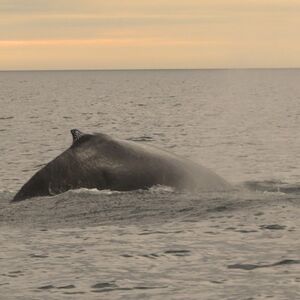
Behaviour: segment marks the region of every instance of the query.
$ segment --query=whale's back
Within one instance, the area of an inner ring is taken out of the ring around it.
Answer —
[[[203,191],[221,191],[230,189],[231,187],[226,181],[216,174],[208,169],[191,161],[155,147],[136,142],[114,139],[107,135],[103,134],[83,134],[77,130],[73,130],[72,134],[74,140],[72,146],[46,165],[29,179],[15,196],[13,201],[18,201],[33,197],[59,194],[71,189],[86,188],[109,189],[122,191],[148,188],[154,185],[163,185],[170,186],[181,189],[189,189]]]

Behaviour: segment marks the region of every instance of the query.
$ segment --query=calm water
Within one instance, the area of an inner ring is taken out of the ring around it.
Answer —
[[[300,244],[299,240],[300,188],[300,70],[217,70],[213,71],[89,71],[59,72],[0,72],[0,171],[0,299],[261,299],[296,299],[300,297]],[[71,144],[71,128],[77,128],[85,132],[103,132],[119,138],[136,140],[163,148],[198,162],[212,169],[237,187],[236,191],[228,193],[207,193],[200,194],[180,193],[167,187],[153,187],[149,191],[117,192],[89,190],[70,191],[59,196],[32,199],[12,205],[8,204],[17,190],[44,164],[58,155]]]

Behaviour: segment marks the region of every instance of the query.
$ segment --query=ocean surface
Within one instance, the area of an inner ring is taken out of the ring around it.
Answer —
[[[300,70],[192,70],[122,71],[64,71],[0,72],[0,299],[244,299],[300,299]],[[72,139],[70,131],[74,127],[86,132],[102,132],[118,138],[132,140],[158,147],[190,159],[211,169],[234,185],[234,191],[205,193],[180,192],[166,186],[156,186],[146,190],[121,192],[80,189],[52,197],[35,198],[12,204],[11,200],[20,187],[40,168],[70,146]]]

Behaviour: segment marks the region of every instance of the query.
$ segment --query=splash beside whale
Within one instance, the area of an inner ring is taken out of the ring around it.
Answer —
[[[43,196],[49,196],[59,194],[71,189],[86,188],[96,188],[100,190],[105,189],[124,191],[139,189],[145,189],[155,185],[164,185],[182,189],[205,191],[224,191],[232,189],[230,184],[210,170],[191,161],[187,160],[163,150],[140,143],[115,139],[105,134],[98,133],[94,134],[86,134],[76,129],[72,129],[73,143],[67,150],[50,162],[35,174],[26,182],[15,196],[12,201],[19,201],[34,197]]]

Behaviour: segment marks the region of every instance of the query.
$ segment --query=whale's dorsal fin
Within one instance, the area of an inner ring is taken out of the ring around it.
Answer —
[[[80,139],[83,135],[86,135],[79,130],[77,129],[72,129],[71,132],[73,139],[73,143],[74,143]]]

